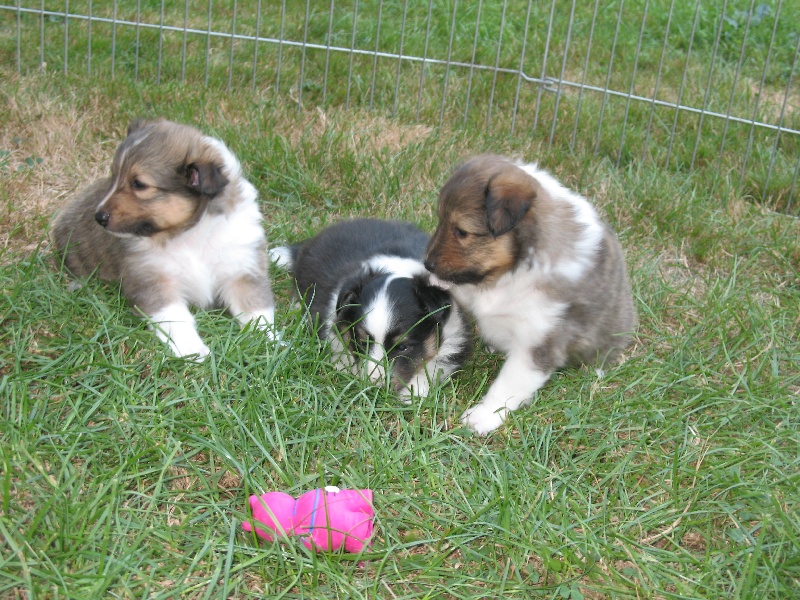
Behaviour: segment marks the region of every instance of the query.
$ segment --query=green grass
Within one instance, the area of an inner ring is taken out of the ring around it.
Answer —
[[[454,97],[442,128],[434,128],[441,97],[417,121],[416,96],[391,119],[393,69],[381,71],[388,84],[371,112],[360,100],[345,111],[331,89],[323,106],[321,88],[310,90],[299,110],[289,86],[252,89],[244,71],[227,92],[227,61],[211,73],[209,86],[197,85],[195,65],[185,85],[164,75],[160,86],[141,62],[139,83],[120,73],[111,82],[98,52],[92,77],[79,67],[17,74],[5,40],[0,78],[0,307],[0,597],[61,598],[605,598],[787,599],[800,594],[800,372],[800,257],[798,220],[750,201],[761,191],[756,178],[742,190],[734,160],[718,174],[715,137],[707,147],[708,168],[665,168],[661,160],[640,161],[638,149],[616,165],[621,122],[610,119],[608,148],[594,155],[595,129],[581,128],[575,148],[568,149],[572,129],[548,145],[549,121],[535,135],[463,125],[463,106]],[[228,142],[259,190],[271,242],[293,241],[339,219],[359,215],[409,219],[431,231],[437,190],[460,157],[477,152],[503,152],[535,159],[594,201],[620,235],[629,263],[640,319],[637,341],[624,362],[599,381],[589,369],[559,373],[499,431],[483,439],[459,427],[457,416],[484,394],[501,361],[480,346],[461,374],[424,401],[404,406],[389,392],[334,369],[290,302],[291,285],[283,273],[273,272],[279,323],[290,346],[273,346],[220,312],[198,314],[199,328],[213,355],[201,366],[173,359],[126,306],[116,286],[91,281],[75,292],[44,242],[50,216],[74,190],[105,170],[130,118],[158,114],[197,125]],[[240,529],[250,494],[272,489],[298,493],[323,485],[375,489],[376,539],[366,556],[310,554],[301,545],[260,542]],[[631,111],[627,139],[644,136],[649,109]],[[471,95],[477,122],[488,88],[476,80]],[[474,30],[468,22],[460,36],[471,44]],[[785,159],[791,167],[794,146],[786,139]],[[677,138],[691,150],[694,131]],[[327,29],[327,7],[316,16]],[[15,23],[0,14],[5,33]],[[445,15],[453,6],[435,3]]]

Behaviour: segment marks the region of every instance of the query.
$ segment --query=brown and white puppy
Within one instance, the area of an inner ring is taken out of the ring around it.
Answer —
[[[124,294],[132,305],[147,317],[160,340],[167,342],[175,355],[205,357],[210,351],[199,337],[189,305],[201,308],[226,307],[243,325],[252,321],[259,329],[270,329],[274,320],[274,303],[268,273],[265,236],[255,188],[243,177],[238,160],[222,142],[188,126],[162,120],[136,120],[130,125],[127,136],[116,151],[109,176],[85,188],[60,211],[51,227],[54,244],[62,254],[67,267],[80,278],[96,272],[102,279],[121,281]]]
[[[622,250],[612,230],[599,217],[592,205],[534,164],[524,164],[496,156],[478,156],[459,166],[440,191],[438,210],[439,223],[426,252],[425,266],[440,280],[447,283],[456,302],[475,317],[481,335],[492,348],[506,353],[506,360],[498,376],[480,403],[464,412],[461,421],[480,434],[491,432],[503,423],[509,412],[531,401],[533,395],[559,367],[577,364],[595,364],[600,368],[616,358],[629,343],[636,319],[633,301]]]

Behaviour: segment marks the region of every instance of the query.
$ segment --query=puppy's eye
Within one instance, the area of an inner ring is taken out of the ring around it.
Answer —
[[[394,350],[397,352],[402,353],[406,352],[409,348],[407,344],[403,343],[398,343],[400,344],[395,345]]]
[[[468,233],[462,229],[457,227],[454,230],[454,236],[458,239],[463,239],[467,237]]]
[[[136,177],[131,183],[131,188],[135,190],[143,190],[147,188],[149,186]]]

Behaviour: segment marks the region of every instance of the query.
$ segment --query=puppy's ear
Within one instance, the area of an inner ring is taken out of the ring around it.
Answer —
[[[354,277],[345,282],[337,298],[334,312],[333,325],[339,332],[343,339],[352,339],[353,331],[353,326],[362,318],[360,300],[364,284],[362,279]]]
[[[443,324],[448,318],[451,308],[452,301],[449,293],[441,288],[431,285],[427,275],[418,275],[413,277],[413,284],[415,295],[422,310],[439,324]]]
[[[348,307],[356,306],[360,304],[359,300],[363,289],[364,281],[360,278],[351,278],[345,282],[340,291],[336,303],[336,312],[338,313]]]
[[[337,299],[336,308],[337,313],[344,308],[351,306],[357,305],[358,295],[356,290],[351,289],[342,291]]]
[[[130,123],[127,130],[127,135],[129,136],[136,131],[146,126],[164,121],[164,119],[162,118],[149,119],[145,118],[137,118]]]
[[[515,166],[510,166],[489,179],[486,190],[487,227],[494,238],[509,231],[516,226],[532,205],[537,195],[536,182],[531,176]]]
[[[186,169],[187,184],[188,188],[202,195],[210,197],[216,196],[227,184],[228,180],[222,172],[220,167],[215,164],[206,162],[201,162],[189,164]]]

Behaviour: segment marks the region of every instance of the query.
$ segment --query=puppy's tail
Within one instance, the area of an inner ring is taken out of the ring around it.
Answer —
[[[290,271],[292,269],[299,247],[297,246],[279,246],[281,247],[276,247],[269,250],[269,254],[270,260],[276,264],[279,267]]]

